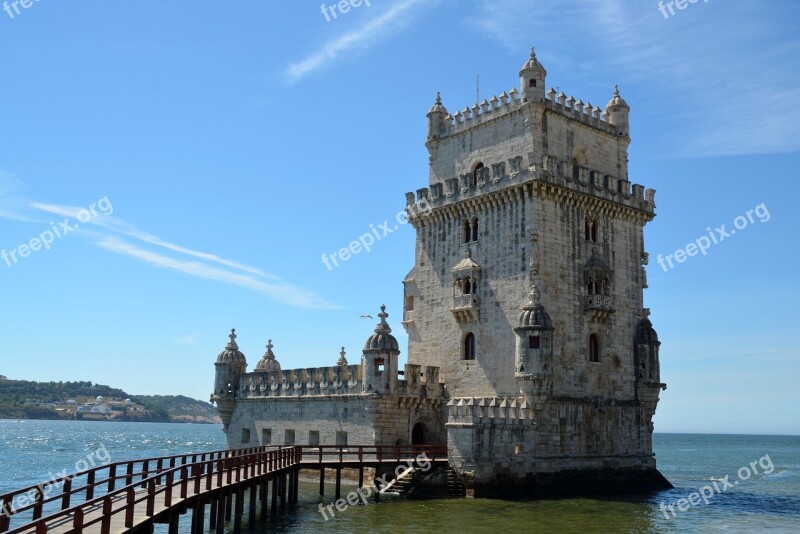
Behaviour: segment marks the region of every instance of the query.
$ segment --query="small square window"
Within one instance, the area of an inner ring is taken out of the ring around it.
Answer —
[[[244,444],[249,444],[250,442],[251,437],[251,433],[250,429],[243,429],[242,432],[242,438],[241,443]]]
[[[270,429],[263,429],[262,432],[262,442],[261,444],[265,446],[267,445],[271,445],[272,441],[272,430]]]
[[[340,431],[336,431],[336,445],[339,446],[347,446],[348,435],[347,432]]]
[[[287,445],[294,445],[295,443],[295,430],[286,429],[285,431],[284,444]]]
[[[320,432],[318,431],[309,431],[308,444],[311,445],[319,445],[320,443]]]

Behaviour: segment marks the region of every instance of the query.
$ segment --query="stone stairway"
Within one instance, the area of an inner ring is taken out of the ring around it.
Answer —
[[[412,467],[406,470],[384,488],[380,493],[408,497],[414,497],[420,494],[458,498],[466,496],[466,489],[459,476],[449,465],[427,471]]]

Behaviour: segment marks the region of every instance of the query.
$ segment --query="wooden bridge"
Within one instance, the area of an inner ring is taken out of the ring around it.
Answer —
[[[89,533],[152,532],[155,524],[168,524],[169,534],[178,533],[181,517],[191,510],[192,534],[200,534],[212,530],[221,534],[231,520],[234,534],[241,533],[246,501],[249,529],[253,532],[258,520],[267,521],[269,516],[285,508],[288,502],[297,502],[300,469],[319,470],[320,495],[324,495],[325,469],[335,469],[336,499],[341,497],[341,472],[343,468],[359,469],[359,487],[364,486],[364,468],[391,468],[401,464],[412,465],[423,453],[432,466],[448,466],[446,446],[300,446],[266,447],[208,452],[113,463],[11,492],[0,496],[0,534]]]

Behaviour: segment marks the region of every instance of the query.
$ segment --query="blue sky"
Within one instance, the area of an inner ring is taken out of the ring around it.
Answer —
[[[80,227],[10,265],[0,260],[3,303],[0,375],[37,380],[95,380],[138,393],[180,393],[207,400],[213,381],[213,363],[233,326],[252,367],[271,337],[283,368],[333,365],[343,344],[354,362],[375,321],[360,319],[385,304],[402,347],[407,344],[400,322],[403,278],[413,264],[414,230],[406,225],[330,272],[320,260],[399,213],[406,193],[428,184],[424,117],[438,90],[451,111],[474,104],[479,73],[482,99],[511,89],[532,43],[548,72],[547,84],[603,108],[616,83],[632,108],[631,180],[657,189],[657,218],[646,228],[650,287],[644,296],[662,340],[662,377],[669,385],[655,418],[657,432],[799,433],[800,429],[797,301],[798,225],[794,207],[800,163],[800,6],[793,2],[712,0],[694,3],[666,18],[654,1],[591,0],[462,2],[441,0],[373,0],[327,21],[318,1],[62,2],[42,0],[12,16],[0,11],[0,59],[5,87],[0,105],[0,249],[12,250],[69,219]],[[665,271],[655,260],[685,246],[758,206],[767,213],[709,250]]]

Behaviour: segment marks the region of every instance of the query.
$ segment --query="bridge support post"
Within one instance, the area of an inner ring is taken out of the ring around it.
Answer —
[[[320,470],[320,474],[319,491],[320,496],[324,496],[325,474],[325,468],[321,466]]]
[[[287,494],[287,476],[285,472],[284,472],[279,475],[280,485],[280,506],[283,511],[286,508]]]
[[[294,490],[293,501],[291,502],[295,502],[295,503],[299,501],[299,475],[300,469],[298,466],[294,471]]]
[[[244,485],[240,484],[236,486],[235,495],[235,514],[233,519],[234,521],[234,534],[241,534],[242,526],[242,517],[244,513],[244,494],[245,490]]]
[[[257,494],[258,486],[256,481],[252,481],[250,485],[249,494],[249,507],[248,512],[249,524],[249,528],[250,532],[254,532],[256,528],[257,510]]]
[[[341,498],[341,465],[336,466],[336,479],[335,484],[336,482],[335,491],[335,499],[338,500]]]
[[[226,503],[225,508],[225,521],[231,521],[232,517],[233,507],[233,490],[231,489],[226,490],[225,503]]]
[[[278,479],[279,477],[276,475],[271,478],[272,487],[271,504],[271,508],[272,514],[277,514],[278,496],[278,484],[279,486]]]
[[[174,511],[169,513],[169,525],[168,530],[169,534],[179,534],[180,518],[180,514],[176,511]]]
[[[216,521],[216,534],[225,534],[225,517],[226,497],[224,492],[220,492],[217,500]]]
[[[267,505],[268,500],[269,502],[269,482],[266,477],[261,477],[261,520],[266,522],[269,511]]]
[[[364,482],[364,467],[362,462],[359,466],[359,477],[358,486],[359,488],[363,488]]]
[[[216,517],[217,519],[217,511],[218,505],[216,497],[212,496],[210,501],[209,514],[209,529],[215,528],[217,522]]]
[[[205,530],[205,521],[204,517],[205,513],[205,507],[206,505],[204,500],[200,499],[199,498],[193,511],[193,531],[192,529],[193,534],[204,534]],[[212,504],[212,511],[213,509],[213,502]]]

